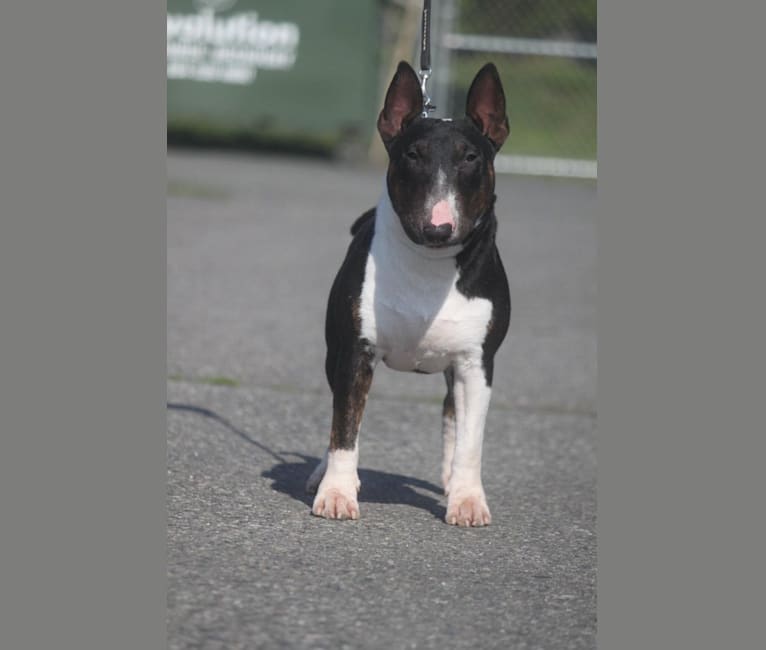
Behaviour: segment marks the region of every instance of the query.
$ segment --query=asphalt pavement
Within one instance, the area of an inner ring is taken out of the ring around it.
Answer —
[[[513,305],[510,332],[496,359],[493,393],[485,437],[483,479],[494,522],[485,529],[460,529],[443,523],[446,502],[440,487],[442,377],[397,373],[381,366],[376,372],[360,436],[360,520],[339,522],[313,517],[303,484],[328,443],[332,399],[324,377],[324,311],[329,288],[350,239],[348,230],[355,217],[376,203],[383,186],[383,171],[311,158],[170,150],[168,157],[167,250],[168,360],[167,506],[168,518],[168,647],[172,649],[318,648],[460,648],[565,649],[596,648],[596,265],[595,184],[577,181],[497,176],[498,243],[509,278]]]

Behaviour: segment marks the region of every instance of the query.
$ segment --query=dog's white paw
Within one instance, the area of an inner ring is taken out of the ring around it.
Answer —
[[[320,462],[312,472],[306,482],[305,487],[306,492],[310,494],[316,494],[319,487],[327,472],[328,464],[328,454],[326,453],[323,457]],[[360,490],[361,483],[355,471],[353,481],[357,492]]]
[[[313,503],[312,512],[314,515],[324,517],[330,519],[351,519],[355,520],[359,518],[359,506],[356,497],[356,490],[338,487],[332,487],[326,488],[320,487],[319,491],[316,496]]]
[[[477,527],[491,524],[491,515],[483,494],[473,494],[465,496],[449,498],[445,520],[448,524],[466,527],[473,526]]]

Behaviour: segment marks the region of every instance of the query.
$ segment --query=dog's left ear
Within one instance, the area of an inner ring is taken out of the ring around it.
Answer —
[[[466,114],[493,144],[497,152],[500,148],[509,134],[509,124],[506,112],[505,96],[497,70],[493,63],[487,63],[477,74],[472,83],[468,94],[466,106]]]

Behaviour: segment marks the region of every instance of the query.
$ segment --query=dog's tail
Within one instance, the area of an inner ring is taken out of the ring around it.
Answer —
[[[361,217],[357,218],[351,227],[350,232],[352,236],[355,236],[362,228],[365,225],[370,221],[374,219],[376,211],[376,208],[371,208],[360,216]]]

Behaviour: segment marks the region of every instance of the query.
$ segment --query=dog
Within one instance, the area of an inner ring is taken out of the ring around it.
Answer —
[[[509,134],[505,97],[496,67],[490,62],[477,73],[468,92],[465,117],[451,120],[422,117],[423,98],[417,74],[406,62],[400,62],[388,90],[376,125],[389,157],[385,189],[377,206],[363,214],[351,227],[352,241],[329,294],[325,327],[327,350],[325,371],[334,399],[329,448],[305,485],[314,496],[312,513],[330,519],[359,519],[358,432],[376,364],[381,361],[393,370],[444,374],[447,390],[443,405],[443,446],[442,481],[448,500],[445,522],[461,526],[486,526],[492,521],[481,479],[482,442],[492,385],[494,356],[507,333],[512,305],[506,276],[495,242],[496,231],[493,158]]]

